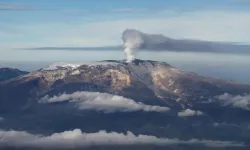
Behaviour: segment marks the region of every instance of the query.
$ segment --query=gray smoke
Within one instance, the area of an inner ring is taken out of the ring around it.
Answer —
[[[135,59],[136,51],[136,50],[140,48],[144,41],[143,40],[141,36],[140,32],[134,32],[134,30],[130,29],[128,29],[123,32],[123,34],[122,38],[124,45],[124,52],[126,56],[127,62],[131,62]]]
[[[122,39],[124,44],[125,52],[127,56],[127,60],[128,62],[132,61],[135,57],[135,54],[137,50],[159,51],[167,51],[188,52],[210,52],[231,53],[235,53],[250,54],[250,45],[241,45],[229,43],[221,42],[201,41],[197,40],[185,39],[173,39],[160,34],[150,34],[144,33],[134,29],[126,29],[123,33]]]

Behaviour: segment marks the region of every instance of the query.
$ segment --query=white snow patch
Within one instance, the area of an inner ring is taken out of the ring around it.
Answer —
[[[57,62],[59,63],[55,63],[53,64],[48,66],[48,67],[42,69],[45,70],[54,70],[58,69],[62,67],[62,68],[73,69],[77,68],[83,64],[79,63],[71,63]]]
[[[179,89],[175,89],[174,92],[175,93],[179,93]]]
[[[78,70],[76,70],[72,72],[71,75],[79,75],[81,72]]]
[[[59,62],[48,66],[48,67],[43,68],[42,70],[55,70],[61,68],[70,69],[74,70],[72,69],[77,69],[79,67],[83,65],[92,66],[99,66],[97,65],[101,66],[112,65],[117,64],[119,63],[111,62],[87,62],[75,63]]]

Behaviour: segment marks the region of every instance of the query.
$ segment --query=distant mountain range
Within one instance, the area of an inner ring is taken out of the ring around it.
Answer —
[[[138,48],[141,50],[148,51],[167,51],[188,52],[203,52],[224,53],[246,54],[250,54],[250,45],[244,45],[236,43],[217,42],[209,41],[203,41],[187,39],[174,39],[158,34],[147,34],[134,29],[127,29],[123,32],[123,36],[125,33],[127,39],[123,39],[123,41],[127,40],[129,38],[134,38],[134,36],[138,36],[143,42]],[[98,50],[102,51],[107,50],[120,50],[124,49],[122,45],[118,45],[114,46],[94,47],[46,47],[28,48],[26,49],[35,50]]]
[[[2,81],[17,77],[23,75],[27,74],[30,72],[22,71],[17,69],[7,68],[0,68],[0,81]]]

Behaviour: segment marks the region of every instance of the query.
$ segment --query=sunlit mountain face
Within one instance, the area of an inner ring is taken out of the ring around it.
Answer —
[[[48,149],[107,148],[127,148],[164,149],[168,148],[181,149],[192,149],[196,148],[211,149],[248,149],[249,139],[249,123],[248,119],[249,113],[249,97],[250,85],[231,81],[200,76],[194,73],[186,72],[169,65],[165,62],[136,59],[129,63],[124,60],[111,60],[83,63],[56,63],[24,75],[1,82],[0,89],[1,137],[1,148]],[[13,144],[8,144],[10,140]]]
[[[163,61],[168,63],[177,68],[190,72],[194,72],[200,75],[211,77],[218,78],[240,82],[245,83],[250,83],[250,71],[247,69],[250,63],[250,56],[248,55],[219,54],[211,53],[205,53],[183,52],[171,52],[167,51],[154,53],[155,52],[143,51],[139,50],[137,54],[137,58],[144,60],[148,60]],[[17,68],[21,70],[24,70],[29,72],[39,70],[39,69],[58,62],[70,63],[89,62],[111,59],[112,60],[117,60],[117,56],[119,60],[124,59],[124,55],[123,51],[118,49],[111,51],[106,51],[100,55],[100,50],[95,50],[84,51],[76,50],[78,51],[60,50],[49,50],[52,54],[58,56],[57,58],[47,60],[47,54],[42,50],[37,50],[33,58],[41,57],[41,61],[39,60],[27,60],[21,59],[15,60],[0,60],[0,67],[11,68]],[[29,54],[31,50],[24,50],[15,52],[16,55],[19,55],[20,53]],[[69,55],[71,57],[65,57]],[[91,56],[97,56],[95,57],[89,57]]]

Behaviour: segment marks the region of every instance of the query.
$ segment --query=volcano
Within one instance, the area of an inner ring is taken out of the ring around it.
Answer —
[[[108,131],[123,132],[131,131],[136,134],[155,135],[153,136],[183,139],[197,139],[222,140],[243,142],[247,145],[250,144],[249,128],[250,124],[249,116],[250,112],[247,104],[243,107],[232,101],[234,96],[244,98],[250,91],[250,85],[231,81],[200,76],[194,73],[182,71],[164,62],[136,59],[132,62],[128,63],[124,60],[109,60],[96,62],[82,63],[56,63],[33,72],[4,81],[0,82],[0,115],[6,119],[0,124],[1,129],[9,130],[12,129],[24,130],[33,133],[38,133],[51,134],[77,128],[87,132],[97,132],[103,129]],[[237,102],[242,102],[239,98]],[[228,100],[224,98],[227,96]]]

